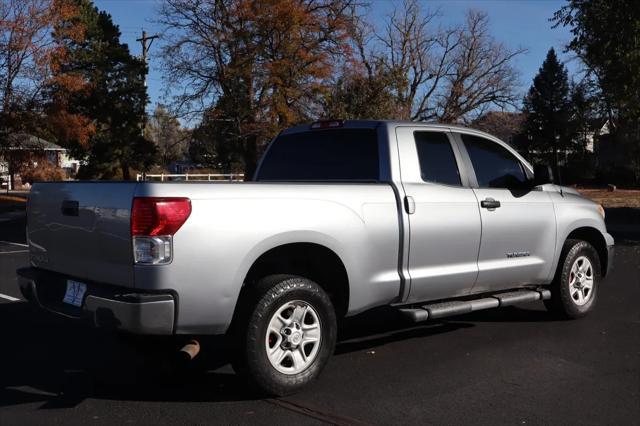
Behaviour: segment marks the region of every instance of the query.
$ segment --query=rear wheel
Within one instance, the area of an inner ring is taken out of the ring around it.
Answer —
[[[336,334],[336,316],[330,299],[321,287],[312,281],[302,277],[287,275],[273,275],[260,280],[243,301],[243,310],[234,329],[236,344],[232,364],[235,371],[245,376],[261,390],[269,394],[281,396],[295,392],[317,378],[335,348]]]
[[[552,298],[544,302],[548,310],[563,317],[572,319],[584,316],[594,309],[597,298],[601,277],[600,262],[597,252],[588,242],[579,240],[567,240],[564,247],[556,275],[551,290]]]

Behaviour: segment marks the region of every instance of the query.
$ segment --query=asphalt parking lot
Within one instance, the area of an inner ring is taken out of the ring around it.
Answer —
[[[477,313],[418,326],[407,323],[390,311],[380,310],[352,319],[342,328],[336,352],[319,381],[299,395],[280,399],[263,399],[251,393],[229,368],[216,338],[203,341],[203,353],[190,364],[180,366],[171,361],[176,342],[162,339],[155,340],[108,334],[34,310],[19,298],[14,272],[16,268],[27,264],[23,215],[19,213],[0,213],[0,294],[0,411],[0,425],[27,424],[213,423],[218,424],[488,424],[583,424],[640,425],[640,224],[618,228],[615,269],[602,286],[597,309],[592,315],[580,321],[556,321],[548,316],[540,303]]]

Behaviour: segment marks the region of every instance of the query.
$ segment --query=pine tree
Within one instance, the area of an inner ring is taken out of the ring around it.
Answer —
[[[527,114],[525,125],[525,134],[529,141],[529,151],[535,155],[550,161],[554,165],[555,171],[558,176],[559,164],[559,152],[570,148],[572,144],[572,136],[568,123],[572,114],[569,96],[570,89],[566,67],[559,62],[553,47],[548,53],[524,100],[523,112]]]
[[[142,126],[148,99],[144,82],[144,76],[147,70],[143,61],[131,55],[127,45],[120,42],[120,32],[109,14],[100,11],[88,0],[75,0],[79,12],[73,21],[63,22],[54,35],[58,43],[66,49],[65,61],[60,64],[59,74],[79,76],[89,84],[87,90],[69,95],[68,108],[71,112],[80,114],[93,120],[96,131],[87,144],[72,144],[70,148],[75,155],[88,161],[80,172],[81,177],[108,179],[121,175],[124,180],[130,179],[130,168],[147,169],[155,159],[155,145],[142,136]],[[76,25],[80,21],[85,33],[83,38],[68,37],[63,29],[69,25]]]

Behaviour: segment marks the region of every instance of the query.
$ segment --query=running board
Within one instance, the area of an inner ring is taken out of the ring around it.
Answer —
[[[486,295],[482,298],[467,300],[455,300],[426,304],[420,307],[415,307],[399,308],[399,311],[414,322],[424,321],[428,319],[437,319],[451,316],[464,314],[486,309],[509,306],[519,303],[550,299],[552,293],[547,289],[541,289],[539,290],[518,290]]]

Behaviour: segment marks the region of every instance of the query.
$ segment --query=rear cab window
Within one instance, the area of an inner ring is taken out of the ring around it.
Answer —
[[[428,182],[456,186],[462,186],[459,170],[453,150],[447,134],[443,132],[423,131],[415,131],[414,136],[420,167],[421,177],[423,181]]]
[[[353,128],[342,128],[340,129],[320,129],[281,135],[277,137],[266,153],[256,177],[256,181],[339,181],[378,182],[380,178],[378,137],[375,129]]]

